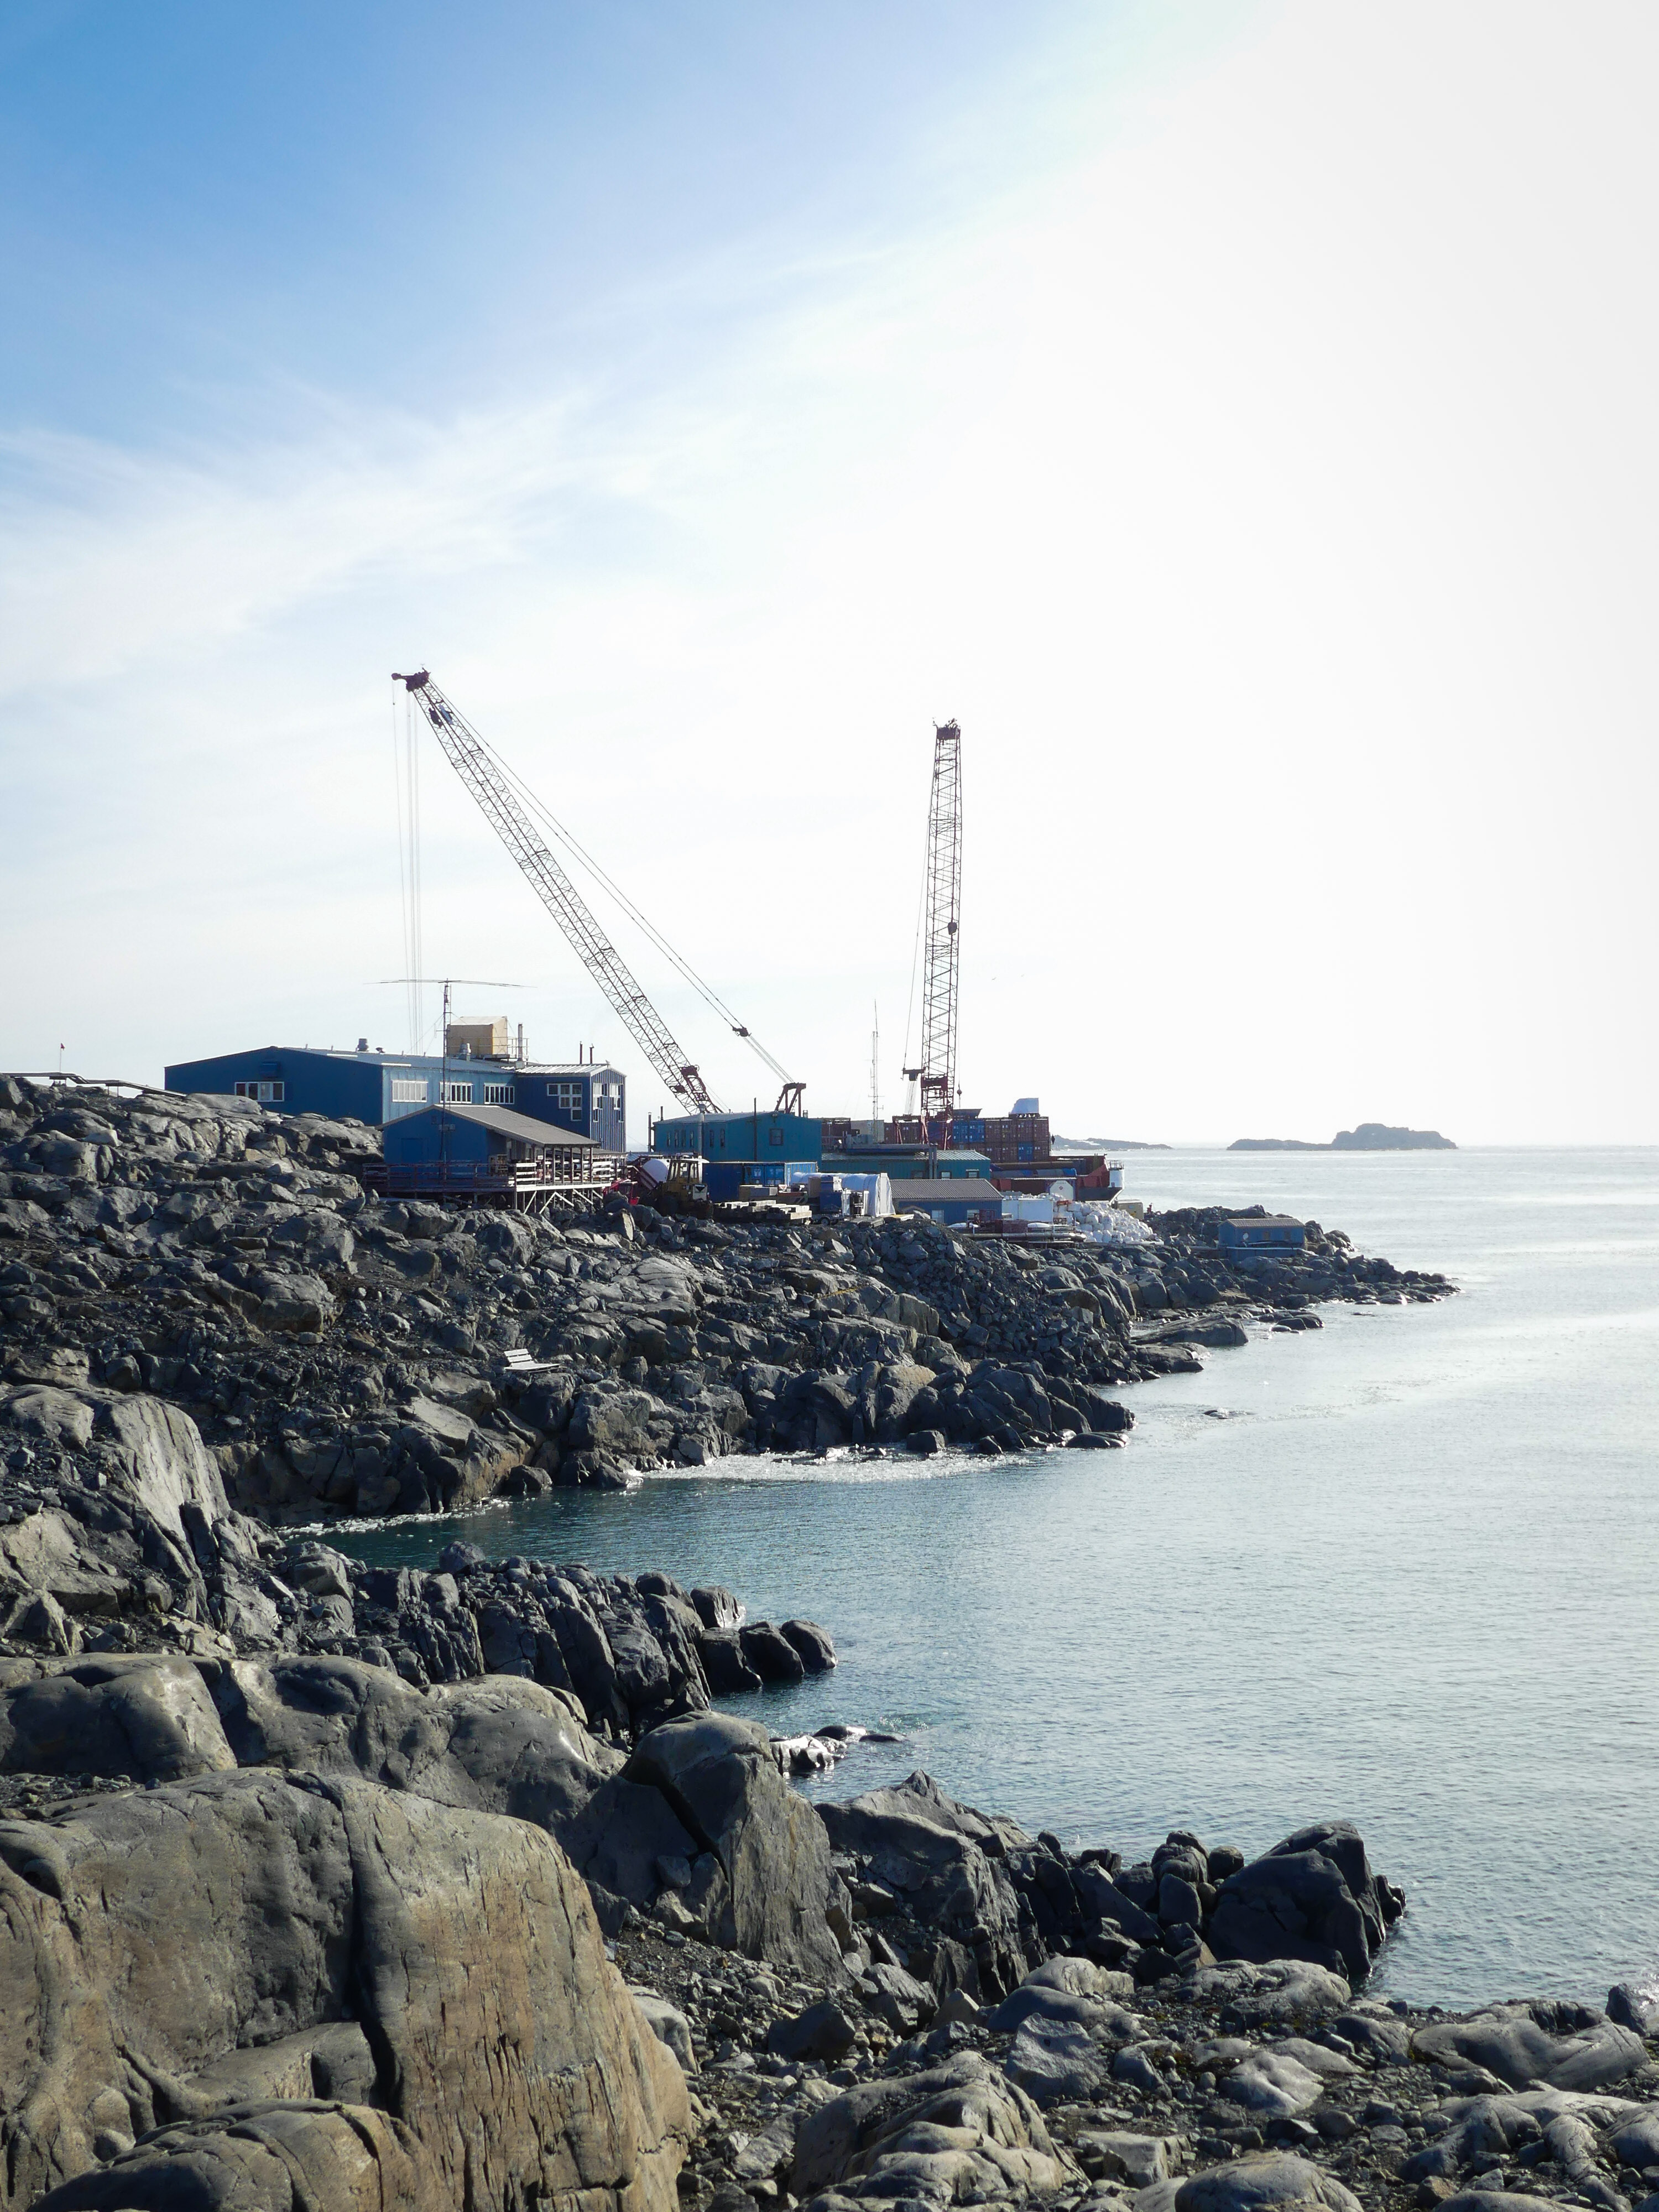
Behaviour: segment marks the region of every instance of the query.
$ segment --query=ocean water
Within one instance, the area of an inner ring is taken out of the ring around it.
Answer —
[[[1137,1424],[1126,1449],[1007,1459],[735,1461],[611,1497],[571,1493],[471,1516],[464,1533],[496,1555],[515,1551],[730,1585],[759,1618],[804,1613],[830,1627],[841,1662],[829,1677],[727,1703],[785,1732],[845,1720],[897,1732],[898,1745],[856,1748],[816,1794],[844,1796],[922,1767],[960,1797],[1083,1844],[1144,1853],[1175,1826],[1255,1852],[1313,1818],[1350,1817],[1409,1902],[1375,1979],[1385,1992],[1451,2005],[1531,1993],[1601,1996],[1613,1980],[1659,1975],[1659,1151],[1474,1150],[1446,1153],[1253,1155],[1188,1150],[1128,1155],[1127,1191],[1158,1204],[1258,1201],[1345,1229],[1365,1249],[1453,1276],[1460,1294],[1433,1307],[1325,1308],[1322,1332],[1261,1335],[1243,1349],[1206,1353],[1206,1372],[1130,1388]],[[428,1565],[461,1523],[403,1521],[343,1539],[364,1557]]]

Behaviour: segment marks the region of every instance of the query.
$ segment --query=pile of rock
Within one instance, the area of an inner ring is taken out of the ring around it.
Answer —
[[[1361,1980],[1403,1906],[1402,1894],[1370,1869],[1362,1840],[1349,1824],[1330,1822],[1302,1831],[1248,1866],[1235,1846],[1206,1849],[1189,1832],[1174,1832],[1149,1861],[1127,1867],[1109,1849],[1068,1854],[1053,1834],[1030,1835],[1014,1823],[957,1804],[921,1773],[902,1784],[820,1808],[872,1956],[927,1982],[939,1997],[957,1989],[981,2001],[1000,1997],[1046,1959],[1071,1954],[1143,1986],[1215,1965],[1218,1959],[1252,1961],[1296,1959]]]
[[[1214,1249],[1214,1213],[1162,1214],[1152,1244],[1043,1254],[913,1219],[826,1229],[684,1218],[624,1206],[603,1218],[555,1223],[373,1197],[354,1171],[379,1156],[379,1133],[359,1123],[275,1113],[248,1100],[117,1091],[0,1078],[0,1298],[13,1381],[157,1396],[193,1420],[236,1507],[270,1522],[452,1510],[501,1492],[624,1484],[654,1465],[700,1465],[734,1451],[971,1445],[993,1451],[1061,1441],[1119,1443],[1133,1419],[1116,1392],[1137,1377],[1199,1364],[1194,1344],[1242,1342],[1245,1320],[1307,1326],[1319,1298],[1425,1298],[1449,1289],[1442,1279],[1401,1273],[1310,1224],[1305,1253],[1239,1270]],[[40,1500],[61,1476],[65,1436],[27,1421],[0,1455],[0,1513]],[[524,1347],[552,1367],[528,1378],[507,1372],[504,1354]]]

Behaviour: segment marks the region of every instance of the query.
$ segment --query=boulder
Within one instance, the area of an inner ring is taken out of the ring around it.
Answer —
[[[768,2034],[768,2049],[787,2059],[837,2063],[852,2049],[857,2035],[857,2023],[835,1998],[827,1998],[806,2008],[795,2016],[777,2021]]]
[[[698,1646],[711,1692],[717,1695],[757,1691],[763,1686],[762,1676],[744,1656],[737,1630],[714,1630],[704,1632]]]
[[[1077,2178],[1068,2159],[1050,2138],[1035,2104],[977,2053],[969,2053],[939,2069],[860,2084],[814,2110],[799,2124],[791,2181],[794,2195],[833,2207],[839,2199],[874,2198],[970,2203],[1060,2189]]]
[[[0,1685],[0,1771],[124,1778],[142,1784],[170,1782],[233,1768],[236,1763],[201,1674],[191,1662],[162,1655],[111,1656],[32,1667],[25,1678]]]
[[[711,1854],[720,1878],[701,1902],[712,1940],[755,1958],[838,1979],[843,1972],[840,1947],[825,1919],[835,1881],[823,1823],[815,1809],[792,1790],[780,1773],[763,1727],[710,1711],[667,1723],[644,1735],[623,1770],[626,1778],[659,1790],[700,1852]]]
[[[623,1754],[596,1741],[573,1712],[568,1697],[518,1676],[502,1676],[416,1691],[384,1668],[343,1658],[294,1656],[269,1661],[201,1662],[230,1749],[239,1765],[360,1778],[447,1805],[511,1815],[547,1829],[568,1847],[595,1793],[622,1768]]]
[[[356,1782],[237,1772],[85,1802],[53,1822],[0,1821],[0,2206],[16,2209],[88,2172],[118,2108],[127,2139],[201,2112],[191,2084],[237,2054],[348,2020],[360,2022],[375,2059],[374,2100],[404,2125],[395,2140],[416,2168],[397,2201],[500,2208],[569,2197],[620,2212],[670,2212],[690,2115],[681,2069],[643,2022],[609,1964],[586,1891],[551,1838],[532,1826]],[[134,2173],[135,2196],[84,2183],[88,2203],[190,2203]],[[363,2199],[330,2181],[319,2151],[318,2212],[352,2212]],[[300,2141],[314,2139],[307,2108],[284,2105]]]
[[[1608,1992],[1606,2010],[1610,2020],[1647,2038],[1659,2034],[1659,1997],[1650,1986],[1625,1983],[1614,1985]]]
[[[1092,2099],[1099,2094],[1110,2075],[1110,2055],[1099,2047],[1084,2024],[1035,2013],[1023,2022],[1004,2061],[1004,2071],[1040,2106]]]
[[[1206,1933],[1215,1957],[1259,1963],[1300,1959],[1346,1976],[1352,1984],[1363,1978],[1403,1901],[1399,1893],[1371,1872],[1358,1832],[1346,1822],[1330,1822],[1304,1829],[1224,1881]]]
[[[784,1620],[781,1626],[781,1633],[798,1653],[806,1674],[814,1674],[831,1670],[837,1663],[833,1642],[828,1632],[814,1622],[799,1619]]]
[[[973,1983],[969,1995],[999,1996],[1018,1984],[1034,1961],[1027,1954],[1020,1898],[1004,1863],[1009,1852],[1031,1842],[1011,1822],[994,1820],[950,1798],[930,1777],[918,1772],[896,1787],[870,1791],[845,1802],[823,1804],[818,1809],[835,1849],[866,1856],[876,1880],[901,1894],[915,1917],[962,1948]]]
[[[447,2212],[450,2203],[435,2166],[410,2129],[383,2112],[356,2106],[296,2100],[231,2106],[216,2118],[161,2128],[107,2166],[90,2169],[38,2200],[36,2212],[359,2212],[359,2208],[397,2205],[401,2212]]]
[[[1136,2199],[1136,2212],[1273,2212],[1273,2208],[1306,2208],[1308,2212],[1360,2212],[1359,2200],[1336,2179],[1308,2160],[1291,2155],[1268,2154],[1243,2157],[1233,2162],[1205,2169],[1182,2181],[1166,2181],[1143,2191]]]
[[[1200,1965],[1181,1983],[1181,1993],[1194,2002],[1219,2006],[1224,2016],[1252,2028],[1318,2021],[1345,2010],[1352,2002],[1350,1986],[1340,1975],[1304,1960],[1291,1958],[1255,1966],[1243,1963]]]
[[[793,1683],[804,1680],[806,1670],[801,1653],[792,1640],[769,1622],[763,1621],[744,1626],[738,1632],[741,1653],[747,1664],[767,1683]]]
[[[1297,2058],[1273,2047],[1257,2051],[1230,2071],[1218,2084],[1218,2094],[1250,2112],[1272,2116],[1297,2113],[1315,2104],[1324,2092],[1321,2076]]]
[[[1538,2024],[1525,2004],[1493,2008],[1459,2021],[1430,2024],[1415,2030],[1411,2043],[1415,2056],[1445,2064],[1473,2064],[1519,2089],[1539,2081],[1558,2089],[1590,2093],[1622,2079],[1646,2062],[1647,2054],[1640,2035],[1605,2018],[1577,2033],[1559,2037]]]
[[[672,2051],[686,2075],[697,2072],[690,2027],[685,2014],[655,1991],[629,1984],[629,1992],[643,2020],[654,2035]]]

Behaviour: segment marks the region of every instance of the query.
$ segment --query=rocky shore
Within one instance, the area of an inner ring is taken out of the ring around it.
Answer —
[[[254,1103],[0,1079],[0,1307],[13,1388],[94,1392],[99,1424],[114,1399],[143,1393],[192,1423],[235,1509],[276,1525],[466,1508],[500,1492],[627,1484],[653,1466],[706,1464],[732,1452],[1111,1445],[1133,1425],[1124,1384],[1201,1364],[1201,1350],[1243,1343],[1251,1328],[1316,1328],[1322,1301],[1399,1302],[1443,1296],[1451,1285],[1355,1251],[1342,1233],[1309,1224],[1306,1251],[1235,1265],[1217,1250],[1214,1210],[1159,1213],[1145,1241],[1046,1253],[911,1219],[833,1229],[678,1218],[637,1207],[560,1224],[377,1200],[353,1171],[378,1153],[378,1133],[360,1124],[280,1115]],[[33,1510],[72,1469],[79,1415],[11,1403],[15,1442],[0,1457],[0,1515]],[[534,1376],[508,1371],[510,1350],[550,1364]]]
[[[1498,2212],[1520,2196],[1626,2212],[1659,2185],[1659,2014],[1629,1988],[1600,2005],[1507,2004],[1456,2018],[1369,1996],[1366,1980],[1404,1905],[1350,1826],[1322,1820],[1256,1857],[1181,1831],[1140,1862],[962,1806],[927,1776],[815,1805],[789,1781],[841,1760],[855,1793],[860,1716],[833,1713],[834,1623],[750,1620],[732,1592],[447,1543],[431,1571],[365,1566],[325,1540],[331,1518],[440,1510],[556,1483],[611,1484],[739,1450],[1008,1449],[1121,1440],[1125,1384],[1261,1327],[1316,1326],[1321,1299],[1428,1298],[1446,1290],[1313,1230],[1307,1253],[1243,1275],[1215,1253],[1213,1215],[1163,1214],[1147,1242],[1054,1257],[907,1223],[828,1231],[623,1213],[551,1228],[373,1201],[351,1173],[367,1133],[219,1103],[10,1087],[0,1093],[6,1383],[0,1402],[0,2211],[359,2212],[362,2207],[718,2212],[991,2204],[1112,2212],[1245,2212],[1279,2203]],[[768,1684],[820,1682],[825,1724],[787,1739],[763,1725]],[[515,1377],[504,1355],[522,1346],[551,1368]]]

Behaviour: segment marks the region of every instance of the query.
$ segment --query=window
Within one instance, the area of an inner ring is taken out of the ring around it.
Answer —
[[[444,1099],[451,1103],[471,1103],[473,1099],[473,1084],[470,1081],[448,1081],[442,1085]]]
[[[483,1103],[488,1105],[511,1106],[514,1094],[512,1083],[486,1082],[483,1087]]]
[[[546,1087],[547,1096],[559,1111],[580,1116],[583,1108],[583,1084],[579,1080],[562,1080],[549,1083]]]
[[[235,1082],[234,1095],[254,1099],[264,1103],[283,1103],[285,1096],[285,1085],[282,1080],[252,1080]]]
[[[424,1103],[428,1096],[427,1082],[423,1079],[394,1078],[391,1084],[391,1098],[393,1104],[403,1104]]]

